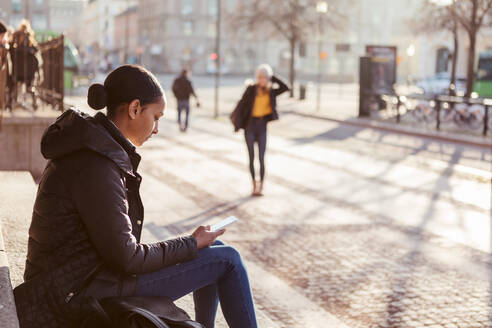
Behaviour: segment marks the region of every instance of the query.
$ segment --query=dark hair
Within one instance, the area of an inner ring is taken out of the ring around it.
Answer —
[[[3,22],[0,21],[0,34],[5,33],[7,32],[7,28],[6,27],[3,23]]]
[[[123,65],[112,71],[106,78],[103,85],[99,83],[94,83],[89,87],[87,100],[90,107],[97,110],[107,107],[109,116],[114,115],[117,107],[122,104],[129,103],[137,98],[142,105],[156,102],[159,98],[163,96],[163,91],[161,85],[153,74],[141,66],[135,65]]]

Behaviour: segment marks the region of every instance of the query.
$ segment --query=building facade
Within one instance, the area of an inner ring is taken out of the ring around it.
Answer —
[[[139,45],[138,15],[138,6],[132,6],[115,17],[114,30],[114,50],[117,55],[118,63],[137,63],[138,58],[142,53],[142,49]]]
[[[143,49],[142,53],[141,62],[152,70],[159,72],[174,73],[178,72],[184,67],[190,68],[195,74],[207,74],[214,73],[216,69],[215,55],[216,49],[216,27],[218,12],[217,0],[174,0],[170,1],[146,0],[139,0],[139,27],[140,37],[139,42]],[[220,53],[221,71],[225,74],[251,74],[260,63],[267,62],[279,70],[281,65],[286,73],[288,66],[288,44],[282,39],[274,37],[265,37],[264,31],[249,31],[245,28],[234,26],[234,16],[240,8],[240,0],[222,0]]]
[[[301,42],[302,46],[296,49],[296,69],[300,78],[311,79],[317,75],[320,68],[324,81],[357,81],[358,75],[359,57],[365,55],[366,45],[385,45],[397,47],[398,80],[417,79],[434,75],[438,72],[450,70],[449,54],[454,50],[452,36],[445,33],[427,34],[417,34],[414,25],[419,16],[419,10],[425,0],[355,0],[345,7],[345,24],[337,28],[328,28],[322,31],[320,36],[315,30]],[[150,0],[139,0],[138,22],[140,35],[139,44],[143,48],[141,62],[153,70],[160,72],[177,72],[184,66],[190,67],[197,74],[213,73],[214,69],[213,55],[215,51],[215,27],[217,15],[217,0],[172,0],[168,1]],[[256,66],[263,62],[268,62],[278,71],[287,74],[290,56],[288,40],[260,31],[252,32],[230,28],[228,21],[235,13],[238,7],[239,0],[222,0],[222,12],[221,63],[224,73],[235,74],[251,74]],[[463,32],[458,57],[458,75],[465,75],[468,41]],[[482,50],[488,49],[492,44],[488,30],[484,29],[480,34],[477,49],[477,54]],[[318,38],[321,38],[321,49],[327,56],[319,65]],[[266,40],[262,35],[270,35]]]
[[[49,14],[50,20],[49,29],[56,32],[66,34],[73,29],[74,26],[77,26],[80,30],[81,20],[82,14],[86,5],[88,1],[86,0],[49,0]]]
[[[49,4],[49,0],[0,0],[0,19],[15,30],[23,19],[29,19],[34,30],[45,30],[49,29],[50,25]]]
[[[216,71],[216,25],[218,17],[218,0],[0,0],[0,19],[15,28],[23,18],[29,19],[36,30],[51,30],[65,33],[78,47],[86,66],[95,71],[98,65],[114,66],[126,62],[141,63],[155,72],[175,73],[188,66],[195,74],[210,74]],[[336,28],[330,27],[318,31],[314,29],[299,43],[295,53],[295,67],[300,79],[314,79],[319,72],[325,81],[357,81],[359,57],[364,55],[366,45],[381,45],[396,46],[398,50],[398,80],[425,78],[450,69],[450,55],[453,51],[453,38],[448,32],[416,34],[415,22],[419,17],[419,9],[425,0],[353,0],[344,8],[345,23]],[[289,69],[290,49],[287,40],[268,30],[249,30],[234,24],[236,15],[249,0],[221,0],[221,69],[224,74],[251,74],[258,64],[266,62],[283,75],[287,75]],[[462,30],[458,54],[458,76],[464,77],[466,73],[468,39]],[[478,36],[477,54],[492,47],[492,28],[484,28]],[[328,19],[334,13],[317,14],[315,8],[308,8],[315,14]],[[325,55],[320,60],[319,47]]]
[[[81,26],[78,28],[81,34],[78,46],[82,57],[83,69],[90,72],[100,70],[108,70],[118,64],[118,52],[116,48],[114,36],[115,34],[115,17],[123,12],[130,7],[135,5],[135,2],[126,0],[89,0],[82,13]]]
[[[312,77],[318,74],[318,68],[326,80],[352,81],[356,79],[358,74],[358,58],[365,53],[365,46],[373,44],[394,45],[398,46],[400,61],[406,65],[402,70],[406,76],[413,70],[412,58],[405,58],[406,50],[412,43],[411,31],[405,23],[409,20],[412,7],[417,8],[420,0],[413,1],[410,6],[406,0],[359,0],[347,7],[346,23],[337,30],[332,28],[316,33],[309,33],[306,39],[301,41],[296,52],[296,68],[300,76]],[[139,42],[143,49],[142,63],[153,70],[163,72],[177,72],[184,66],[190,67],[196,74],[213,73],[215,65],[214,61],[217,12],[217,0],[175,0],[171,1],[139,0],[139,30],[141,34]],[[286,74],[289,68],[290,50],[287,40],[274,34],[260,31],[232,28],[230,23],[239,8],[237,0],[222,0],[221,65],[224,73],[235,74],[251,74],[257,65],[264,62],[270,63],[276,70]],[[320,41],[322,51],[328,55],[318,66],[319,55],[318,51]]]

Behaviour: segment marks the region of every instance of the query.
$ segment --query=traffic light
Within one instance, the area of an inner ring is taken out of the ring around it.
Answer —
[[[212,53],[211,55],[210,53],[210,58],[212,61],[216,61],[218,58],[218,57],[217,53]]]

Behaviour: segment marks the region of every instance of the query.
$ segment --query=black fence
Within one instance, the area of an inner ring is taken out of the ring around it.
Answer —
[[[53,106],[63,112],[64,96],[64,37],[62,34],[61,36],[39,44],[39,48],[42,57],[43,63],[42,67],[43,79],[37,89],[39,96],[44,102]]]
[[[62,34],[61,36],[39,43],[37,49],[32,46],[13,46],[9,49],[10,63],[7,102],[7,107],[12,110],[18,105],[25,108],[32,108],[36,110],[39,104],[39,100],[44,104],[50,105],[58,110],[63,111],[64,91],[64,38]],[[25,87],[26,94],[19,96],[23,87]],[[31,102],[27,99],[26,95],[30,95]]]
[[[459,97],[443,95],[425,95],[419,94],[399,95],[395,93],[384,93],[365,92],[361,104],[360,116],[369,116],[371,111],[378,111],[384,109],[392,111],[397,123],[400,123],[403,115],[410,115],[415,121],[434,125],[436,130],[441,130],[444,124],[451,124],[458,128],[465,128],[471,130],[480,131],[483,136],[486,136],[492,128],[492,121],[490,118],[490,106],[492,106],[492,99]]]

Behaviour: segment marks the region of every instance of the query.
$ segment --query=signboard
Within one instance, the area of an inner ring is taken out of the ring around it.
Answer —
[[[371,59],[371,65],[370,84],[372,92],[381,94],[390,93],[393,91],[393,86],[396,82],[397,47],[392,46],[366,46],[366,53]]]
[[[337,45],[336,43],[336,47],[335,51],[338,52],[350,52],[351,48],[350,44],[342,43],[338,43]]]

